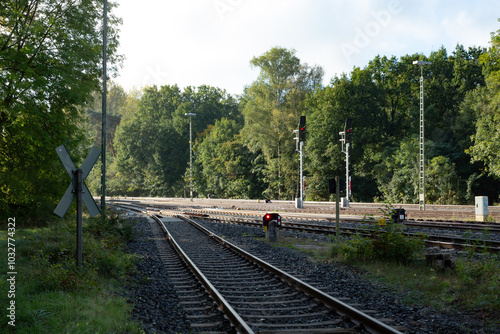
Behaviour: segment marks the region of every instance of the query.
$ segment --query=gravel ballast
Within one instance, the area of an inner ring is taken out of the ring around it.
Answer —
[[[165,333],[191,333],[190,323],[186,318],[175,292],[172,284],[168,278],[166,271],[158,254],[154,238],[159,236],[153,236],[150,224],[154,223],[143,217],[135,218],[136,223],[134,227],[136,234],[134,241],[129,244],[129,252],[138,255],[139,259],[137,267],[137,272],[131,275],[127,289],[126,296],[134,306],[132,317],[137,320],[143,323],[144,331],[149,334],[156,333],[160,334]]]

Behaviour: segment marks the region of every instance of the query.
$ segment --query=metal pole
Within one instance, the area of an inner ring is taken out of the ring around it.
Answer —
[[[300,141],[300,149],[299,153],[300,159],[300,197],[301,205],[302,205],[304,198],[303,189],[304,191],[303,180],[303,141]]]
[[[196,113],[185,113],[185,116],[189,116],[189,122],[190,126],[189,129],[190,135],[189,140],[190,160],[190,200],[193,201],[193,196],[192,169],[192,118],[190,117],[195,116],[196,116]]]
[[[420,168],[419,177],[419,210],[425,210],[425,148],[424,125],[424,87],[423,66],[419,66],[421,67],[420,88],[420,134],[419,147],[420,153],[419,170]]]
[[[77,214],[77,238],[76,242],[77,246],[76,258],[78,267],[82,266],[83,259],[82,252],[83,254],[82,237],[82,197],[83,177],[83,173],[82,169],[77,169],[75,172],[76,188]]]
[[[431,65],[432,63],[428,61],[421,61],[417,60],[412,62],[415,65],[419,65],[421,69],[420,86],[420,113],[419,126],[420,130],[419,143],[419,204],[419,210],[425,210],[425,147],[424,124],[424,85],[423,66],[427,65]]]
[[[190,141],[189,139],[190,147],[190,200],[193,201],[193,193],[192,174],[192,126],[191,115],[189,116],[190,120]]]
[[[350,193],[349,184],[349,149],[350,143],[348,142],[346,142],[346,153],[345,151],[346,157],[346,185],[345,189],[346,195],[346,202],[345,200],[346,207],[349,207],[349,197]]]
[[[107,94],[107,85],[106,87],[107,79],[107,0],[104,0],[103,23],[103,80],[102,103],[102,140],[101,138],[102,147],[101,151],[102,151],[101,159],[102,163],[101,168],[101,209],[102,217],[105,217],[106,202],[105,204],[106,188],[106,126],[106,116]]]
[[[340,186],[339,177],[337,176],[335,177],[336,197],[336,238],[337,244],[339,241],[340,234],[339,219],[339,206],[340,190]]]

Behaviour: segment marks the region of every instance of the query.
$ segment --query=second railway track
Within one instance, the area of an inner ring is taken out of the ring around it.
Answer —
[[[485,238],[489,235],[497,237],[500,233],[500,228],[498,224],[480,224],[458,223],[454,222],[424,223],[409,221],[404,224],[411,229],[403,233],[409,236],[420,236],[425,235],[425,241],[428,246],[432,247],[466,249],[496,253],[500,253],[500,240],[489,240]],[[190,215],[200,219],[215,220],[220,222],[253,225],[261,225],[261,218],[256,216],[248,212],[244,214],[248,218],[242,218],[240,212],[232,210],[216,210],[218,211],[199,209],[183,210],[167,208],[167,212],[173,212]],[[291,216],[290,218],[283,221],[281,228],[291,230],[321,234],[332,235],[336,232],[331,219],[308,218],[316,222],[312,223],[304,223],[299,217]],[[361,219],[351,219],[342,219],[342,223],[354,223],[354,226],[340,226],[340,233],[344,235],[360,234],[364,234],[368,236],[374,232],[370,228],[369,219],[366,224],[361,224]],[[121,205],[127,207],[147,210],[161,213],[165,208],[164,206],[155,204],[151,206],[141,203],[123,203],[122,201]],[[434,231],[448,229],[447,233],[442,232],[438,233],[434,233]],[[423,233],[421,229],[427,227]],[[469,236],[466,235],[471,232]]]

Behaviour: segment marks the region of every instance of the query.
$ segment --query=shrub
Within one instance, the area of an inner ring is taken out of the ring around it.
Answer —
[[[350,239],[339,244],[332,245],[332,252],[334,256],[340,256],[347,261],[351,262],[358,260],[364,261],[371,260],[377,260],[394,262],[402,264],[406,264],[417,259],[423,253],[424,247],[424,236],[417,237],[407,236],[403,233],[404,229],[403,225],[395,223],[391,217],[391,212],[393,208],[390,204],[386,204],[384,209],[380,210],[385,218],[387,225],[376,225],[367,229],[371,233],[371,237],[362,236],[358,234]]]

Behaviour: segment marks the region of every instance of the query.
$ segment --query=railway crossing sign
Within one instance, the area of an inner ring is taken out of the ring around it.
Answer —
[[[56,214],[62,218],[77,195],[78,182],[77,177],[78,171],[81,171],[81,197],[92,217],[94,217],[100,213],[100,211],[84,182],[98,158],[100,154],[100,149],[93,147],[83,163],[81,169],[77,169],[68,152],[65,146],[56,147],[56,151],[72,181],[54,212]]]
[[[81,268],[83,261],[83,245],[82,238],[83,233],[82,224],[82,199],[93,218],[100,212],[84,181],[90,172],[100,154],[100,149],[93,147],[83,163],[81,169],[77,169],[68,152],[65,146],[63,145],[55,149],[72,181],[68,187],[63,197],[56,208],[54,212],[62,218],[64,216],[76,196],[77,202],[77,250],[76,254],[77,266]]]

